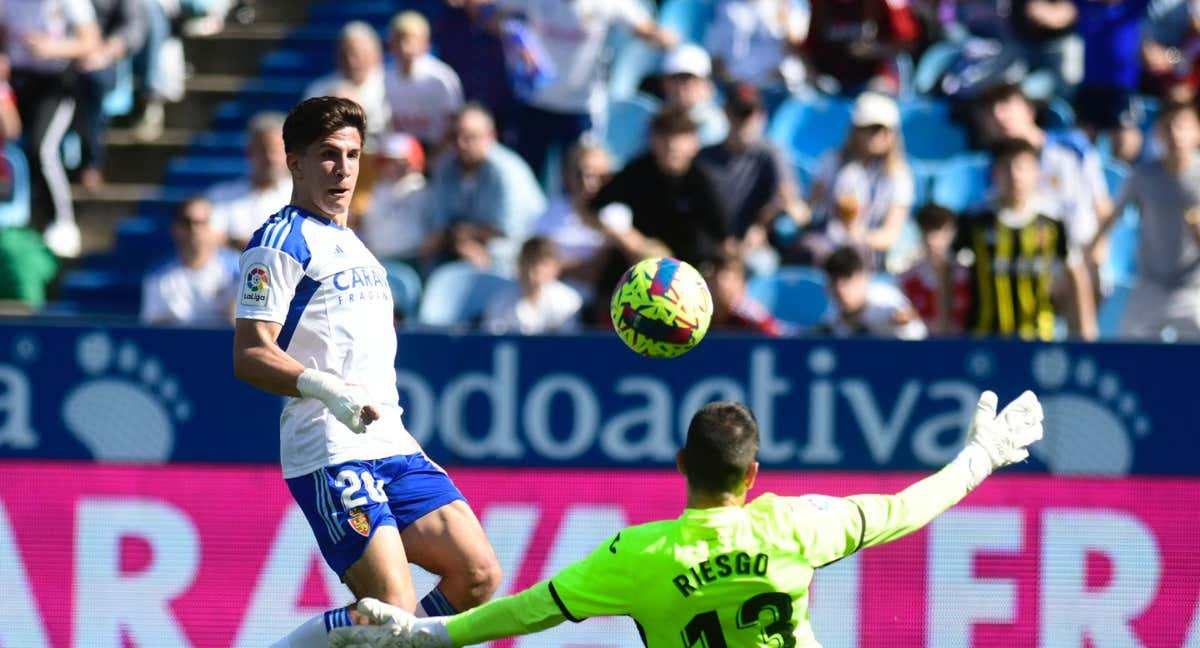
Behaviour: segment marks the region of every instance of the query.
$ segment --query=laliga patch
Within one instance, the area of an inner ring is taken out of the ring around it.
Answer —
[[[265,307],[267,302],[270,282],[267,268],[264,264],[254,263],[249,266],[246,273],[241,299],[241,304],[247,306]]]
[[[360,507],[354,507],[349,512],[348,522],[352,529],[364,537],[368,537],[370,532],[370,524],[369,519],[365,511]]]

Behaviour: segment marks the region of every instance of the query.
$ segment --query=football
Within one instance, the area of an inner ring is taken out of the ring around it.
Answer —
[[[628,347],[644,356],[655,358],[672,358],[683,354],[695,347],[705,337],[712,315],[712,299],[707,284],[697,270],[687,263],[673,258],[650,258],[637,263],[624,274],[614,291],[611,303],[611,316],[615,330]]]

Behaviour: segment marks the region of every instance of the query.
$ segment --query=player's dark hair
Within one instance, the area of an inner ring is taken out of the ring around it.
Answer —
[[[1011,163],[1014,159],[1022,155],[1029,155],[1037,159],[1039,155],[1038,149],[1027,140],[1019,138],[1007,138],[999,141],[992,146],[990,150],[992,158],[991,163],[992,169]]]
[[[700,408],[691,419],[683,452],[683,459],[689,489],[706,494],[719,494],[737,492],[747,472],[756,459],[760,443],[757,421],[748,407],[738,402],[723,401],[708,404]]]
[[[554,260],[558,258],[556,245],[553,241],[547,238],[538,236],[534,236],[526,240],[521,247],[518,258],[518,263],[522,266],[526,266],[540,262],[550,260]]]
[[[679,106],[668,106],[655,114],[650,123],[650,131],[653,136],[668,136],[686,134],[694,134],[698,131],[698,127],[686,108]]]
[[[822,267],[830,280],[845,279],[865,270],[865,262],[863,257],[857,249],[851,246],[845,246],[837,249],[829,255]]]
[[[283,136],[285,151],[289,153],[301,153],[312,144],[346,127],[356,128],[361,138],[365,138],[366,128],[366,119],[362,107],[354,101],[336,97],[324,96],[306,99],[291,110],[283,124]]]
[[[938,230],[954,223],[957,219],[955,212],[942,206],[934,204],[926,204],[919,209],[916,214],[916,221],[920,231],[923,233]]]
[[[708,277],[714,276],[716,273],[728,270],[735,270],[745,275],[747,271],[745,263],[740,256],[722,250],[713,255],[709,261],[702,265],[703,274]]]

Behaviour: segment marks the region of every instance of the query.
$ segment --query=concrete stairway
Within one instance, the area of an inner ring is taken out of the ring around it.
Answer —
[[[171,161],[187,150],[195,134],[212,127],[218,104],[242,93],[252,97],[286,104],[292,100],[294,84],[262,84],[261,88],[247,82],[259,75],[262,56],[281,46],[285,39],[306,38],[327,42],[332,63],[335,26],[325,30],[295,29],[306,22],[311,0],[262,0],[254,6],[255,21],[247,25],[231,23],[220,34],[186,38],[184,44],[187,61],[192,72],[186,82],[187,94],[183,101],[168,106],[166,113],[166,131],[154,142],[139,142],[128,127],[122,128],[120,118],[107,134],[108,155],[104,171],[107,184],[95,193],[74,186],[76,216],[83,232],[84,255],[102,253],[112,248],[116,223],[122,218],[134,215],[144,202],[158,203],[167,211],[185,197],[162,193],[161,185]],[[244,124],[232,122],[227,124],[233,136]]]

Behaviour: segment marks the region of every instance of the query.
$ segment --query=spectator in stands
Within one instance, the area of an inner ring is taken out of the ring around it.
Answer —
[[[517,286],[495,293],[485,308],[483,329],[498,334],[520,334],[524,335],[573,332],[578,329],[582,299],[574,290],[559,280],[561,267],[554,244],[549,239],[534,236],[523,243],[518,259]]]
[[[75,221],[69,181],[61,154],[61,145],[74,116],[75,104],[70,83],[75,73],[72,69],[73,62],[99,47],[100,34],[92,4],[86,0],[32,0],[25,2],[4,2],[0,7],[5,33],[7,59],[11,69],[11,85],[16,94],[21,121],[25,129],[25,152],[31,172],[31,214],[33,227],[43,232],[47,245],[58,256],[77,257],[82,247],[81,235]]]
[[[522,98],[516,125],[517,139],[516,147],[539,177],[545,177],[548,154],[555,149],[563,152],[572,145],[602,117],[606,108],[605,67],[601,61],[606,40],[613,27],[625,26],[638,38],[656,47],[668,47],[677,41],[676,36],[660,28],[639,0],[580,0],[564,3],[545,2],[534,0],[499,0],[499,6],[506,12],[523,16],[531,36],[539,42],[548,60],[544,62],[553,75],[547,83],[533,90],[530,96]],[[509,56],[529,56],[527,48],[518,47],[519,52],[509,52]]]
[[[223,246],[224,238],[214,225],[212,205],[205,199],[195,198],[184,202],[172,223],[171,232],[177,252],[172,259],[149,270],[143,278],[140,319],[144,324],[184,326],[229,326],[232,322],[239,280],[237,254]]]
[[[450,119],[463,105],[462,89],[457,73],[430,53],[430,25],[422,15],[413,11],[404,11],[391,21],[389,42],[394,59],[394,67],[386,76],[386,95],[390,110],[392,130],[408,133],[416,137],[429,151],[439,150],[445,139]]]
[[[952,246],[957,230],[956,216],[954,212],[936,205],[924,205],[915,215],[921,234],[921,258],[899,277],[899,286],[933,335],[957,335],[963,332],[971,301],[970,273],[953,254]]]
[[[942,29],[949,40],[960,42],[972,37],[980,39],[1003,42],[1011,39],[1011,28],[1008,14],[1010,10],[997,0],[940,0],[938,10]]]
[[[804,45],[804,52],[814,83],[824,90],[852,96],[869,89],[890,94],[899,92],[899,77],[895,62],[897,55],[912,48],[920,38],[919,27],[907,2],[880,0],[822,0],[811,4],[812,14]]]
[[[856,246],[865,254],[870,268],[878,267],[880,257],[897,241],[914,201],[914,180],[905,158],[903,143],[899,129],[900,117],[896,102],[884,94],[869,92],[858,96],[851,117],[852,129],[840,151],[832,151],[825,156],[814,179],[809,201],[817,213],[818,228],[802,240],[803,254],[819,266],[832,249],[847,245]]]
[[[1094,239],[1099,216],[1106,216],[1111,210],[1111,202],[1099,154],[1086,138],[1076,132],[1046,132],[1035,122],[1036,108],[1018,84],[1001,84],[989,89],[979,97],[981,130],[979,140],[990,146],[1007,139],[1023,139],[1039,150],[1040,170],[1039,193],[1049,216],[1063,221],[1074,248],[1082,249]]]
[[[972,280],[972,306],[966,329],[976,334],[1048,341],[1054,339],[1057,314],[1067,310],[1074,311],[1073,321],[1084,321],[1084,301],[1091,299],[1090,283],[1081,283],[1067,265],[1069,244],[1063,223],[1047,214],[1038,195],[1039,162],[1037,149],[1025,139],[1010,139],[997,144],[993,153],[992,170],[994,195],[982,209],[961,220],[953,247],[957,258],[969,260]],[[1095,336],[1094,315],[1084,336],[1089,340]],[[1056,301],[1066,308],[1055,308]]]
[[[389,106],[385,94],[385,74],[381,41],[374,28],[362,21],[353,21],[344,25],[339,34],[336,56],[336,71],[315,80],[305,89],[305,97],[324,96],[342,96],[339,87],[346,83],[355,89],[355,101],[363,107],[367,120],[368,134],[375,139],[390,126]]]
[[[1084,42],[1084,75],[1074,97],[1076,122],[1094,140],[1099,133],[1111,133],[1114,157],[1128,163],[1136,160],[1142,149],[1141,109],[1132,102],[1140,80],[1140,27],[1150,0],[1076,0],[1079,14],[1077,29]]]
[[[1141,51],[1143,67],[1143,89],[1160,97],[1181,101],[1193,100],[1200,85],[1200,3],[1189,0],[1156,0],[1150,3],[1148,18],[1143,25]]]
[[[282,138],[283,114],[264,112],[253,117],[249,123],[246,153],[250,169],[246,177],[217,184],[207,192],[206,197],[213,204],[213,225],[225,235],[235,248],[243,249],[249,239],[267,217],[289,203],[292,189]]]
[[[451,150],[440,158],[433,169],[430,224],[434,231],[424,245],[422,257],[428,264],[449,258],[465,259],[480,268],[511,263],[516,255],[511,252],[524,238],[533,219],[545,209],[545,198],[530,169],[519,156],[496,141],[495,125],[488,111],[477,104],[468,104],[451,121],[453,137]]]
[[[1008,43],[1005,57],[1015,57],[1025,62],[1030,71],[1045,70],[1053,76],[1053,87],[1047,96],[1039,98],[1047,99],[1051,96],[1069,96],[1084,75],[1084,56],[1082,39],[1075,33],[1078,17],[1078,11],[1074,0],[1011,0],[1010,17],[1014,39]]]
[[[872,280],[863,256],[853,247],[840,247],[828,256],[824,264],[832,307],[815,331],[820,334],[842,337],[865,335],[910,340],[924,339],[927,335],[926,327],[903,293],[890,283]]]
[[[77,108],[75,116],[75,128],[80,137],[81,151],[79,182],[85,189],[96,190],[104,183],[103,170],[105,147],[104,135],[107,129],[108,118],[104,111],[104,101],[107,94],[117,87],[117,65],[142,47],[146,40],[148,29],[145,13],[138,0],[91,0],[101,32],[101,43],[76,60],[75,67],[79,71],[75,89]]]
[[[1164,147],[1162,158],[1145,161],[1134,167],[1121,193],[1115,214],[1123,213],[1125,205],[1136,205],[1140,213],[1137,281],[1128,298],[1120,328],[1121,334],[1128,337],[1156,339],[1169,327],[1179,340],[1200,340],[1200,123],[1193,105],[1175,102],[1166,104],[1158,115],[1157,128]],[[1102,224],[1100,235],[1105,235],[1116,219],[1111,217]]]
[[[555,244],[558,254],[564,280],[586,298],[590,297],[591,287],[595,281],[607,242],[603,232],[584,216],[589,212],[589,202],[612,176],[612,162],[608,153],[602,146],[583,140],[569,152],[564,166],[563,183],[567,193],[551,202],[544,213],[535,221],[531,231],[533,235],[547,238]]]
[[[801,0],[719,0],[714,10],[714,16],[705,33],[705,48],[712,54],[715,80],[724,85],[739,83],[753,84],[770,97],[800,86],[804,79],[803,63],[794,55],[802,46],[808,31],[810,12],[808,2]]]
[[[47,289],[57,273],[59,263],[45,244],[41,236],[29,228],[17,226],[0,226],[0,301],[20,303],[22,309],[38,309],[45,303]]]
[[[434,48],[438,53],[439,58],[452,67],[460,79],[465,100],[487,106],[497,122],[501,133],[508,134],[515,101],[506,70],[502,43],[494,24],[495,4],[490,0],[445,0],[445,6],[437,12],[432,31]],[[512,141],[503,137],[502,141]]]
[[[369,208],[363,216],[359,233],[365,245],[380,259],[413,263],[418,260],[421,247],[430,233],[427,223],[429,193],[424,175],[425,157],[420,143],[409,134],[391,133],[382,138],[379,148],[373,159],[377,178]]]
[[[720,106],[716,101],[716,90],[711,78],[712,66],[708,53],[701,47],[688,43],[676,47],[667,53],[662,64],[662,88],[665,108],[679,107],[686,110],[697,126],[699,141],[704,146],[715,145],[724,140],[728,133],[729,125]]]
[[[717,330],[752,332],[770,336],[780,336],[794,332],[774,317],[767,308],[748,294],[746,266],[738,256],[729,254],[720,254],[704,267],[705,278],[711,290],[713,302],[713,311],[710,329]]]
[[[728,236],[727,220],[719,197],[716,181],[696,160],[700,147],[696,124],[683,107],[667,107],[658,113],[651,122],[651,152],[635,158],[610,180],[589,203],[593,214],[614,203],[626,204],[632,213],[629,224],[600,221],[603,229],[631,259],[645,247],[645,239],[656,239],[673,251],[674,256],[697,266],[714,257],[733,241]]]
[[[702,149],[698,156],[717,181],[719,194],[728,220],[729,233],[741,241],[745,252],[765,246],[769,228],[776,217],[786,213],[800,225],[807,224],[809,216],[807,205],[802,201],[787,154],[777,145],[763,137],[768,114],[760,94],[752,84],[737,84],[728,92],[724,108],[730,126],[728,135],[723,143]]]
[[[0,55],[0,144],[18,140],[22,134],[22,126],[18,102],[10,81],[10,70],[7,64],[7,57]],[[11,170],[7,174],[11,176]]]

